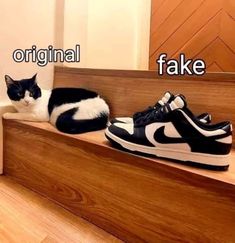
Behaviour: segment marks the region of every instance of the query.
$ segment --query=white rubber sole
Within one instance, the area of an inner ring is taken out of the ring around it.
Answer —
[[[124,148],[130,151],[134,152],[138,152],[151,155],[154,155],[158,157],[165,158],[182,161],[186,162],[190,162],[211,166],[220,167],[224,167],[229,166],[230,162],[230,155],[214,155],[208,154],[183,151],[172,150],[163,148],[151,147],[135,144],[124,140],[111,133],[107,128],[105,132],[105,133],[108,138],[109,138],[120,145]]]

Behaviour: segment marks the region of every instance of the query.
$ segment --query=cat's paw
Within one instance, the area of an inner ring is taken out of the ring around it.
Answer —
[[[15,119],[15,113],[4,113],[3,116],[4,119]]]

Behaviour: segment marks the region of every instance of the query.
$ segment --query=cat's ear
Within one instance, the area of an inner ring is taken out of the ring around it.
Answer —
[[[5,75],[5,81],[8,88],[9,86],[14,84],[14,80],[8,75]]]
[[[30,79],[33,80],[36,84],[37,73]]]

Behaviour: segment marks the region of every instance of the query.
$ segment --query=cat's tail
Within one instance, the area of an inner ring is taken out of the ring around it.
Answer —
[[[65,133],[72,134],[77,134],[82,133],[99,130],[103,129],[107,126],[108,118],[108,114],[106,113],[100,113],[100,115],[92,119],[76,120],[73,118],[74,114],[78,111],[78,108],[73,108],[59,115],[55,124],[58,130]]]

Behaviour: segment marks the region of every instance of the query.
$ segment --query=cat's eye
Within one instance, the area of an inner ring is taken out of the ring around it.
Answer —
[[[29,95],[31,97],[33,97],[33,92],[30,92]]]
[[[19,92],[16,94],[20,97],[23,95],[21,94],[23,93]]]

